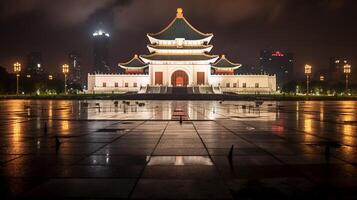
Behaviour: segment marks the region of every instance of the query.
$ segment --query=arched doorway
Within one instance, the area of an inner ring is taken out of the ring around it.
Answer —
[[[174,72],[171,77],[171,84],[174,86],[187,86],[188,84],[188,76],[185,72],[181,70],[178,70]]]

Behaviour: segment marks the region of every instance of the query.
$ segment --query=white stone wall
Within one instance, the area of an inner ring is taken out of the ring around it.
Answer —
[[[276,92],[276,76],[264,75],[210,75],[209,80],[209,84],[215,86],[215,87],[220,86],[223,92],[227,92],[248,93],[271,93]],[[229,87],[227,87],[227,84],[229,84]],[[256,87],[256,84],[258,84],[258,87]],[[246,87],[244,87],[244,82],[245,84]]]
[[[154,77],[155,72],[163,72],[163,84],[166,85],[171,86],[171,75],[177,70],[185,71],[188,75],[189,79],[189,86],[195,86],[197,82],[197,72],[205,72],[206,85],[212,85],[215,87],[219,86],[223,92],[250,93],[272,93],[276,92],[276,76],[264,75],[210,75],[209,66],[205,65],[179,65],[175,66],[161,65],[150,65],[150,75],[130,75],[108,74],[88,74],[88,93],[106,93],[135,92],[139,91],[141,86],[154,85],[155,82]],[[245,82],[246,87],[242,87]],[[134,87],[134,83],[136,83],[136,87]],[[229,83],[229,87],[227,87],[227,83]],[[257,83],[259,87],[255,87]],[[105,88],[103,84],[103,83],[105,83]],[[115,85],[117,82],[117,88]]]
[[[139,91],[141,86],[146,86],[151,83],[150,82],[150,76],[148,75],[128,75],[122,74],[124,75],[114,74],[88,74],[88,92],[91,93],[119,93],[117,92]],[[136,87],[134,87],[135,82],[136,83]],[[105,83],[105,88],[103,84],[103,83]],[[116,88],[116,84],[117,82],[117,86]],[[126,86],[127,83],[127,88]]]

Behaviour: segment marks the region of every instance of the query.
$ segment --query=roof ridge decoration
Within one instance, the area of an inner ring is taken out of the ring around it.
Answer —
[[[181,20],[185,23],[184,24],[188,26],[191,30],[192,31],[198,35],[194,36],[191,36],[195,38],[192,40],[198,40],[203,39],[214,35],[211,33],[203,33],[191,25],[186,19],[183,14],[183,9],[181,8],[177,8],[177,11],[176,16],[169,24],[169,25],[162,30],[157,33],[148,33],[148,35],[155,38],[155,36],[159,36],[163,34],[168,31],[169,31],[170,28],[173,28],[173,26],[177,21],[177,23],[181,21]],[[190,38],[185,38],[186,40],[190,40]],[[170,38],[173,40],[176,38]],[[159,39],[161,38],[157,38],[155,39]],[[188,34],[190,33],[185,33]],[[179,19],[180,21],[178,21]],[[174,30],[173,32],[175,32]],[[166,37],[168,37],[167,35]],[[178,38],[180,38],[179,36]]]
[[[234,63],[228,60],[224,54],[223,54],[219,60],[212,64],[212,67],[217,68],[227,68],[236,69],[242,66],[242,64],[236,63]]]
[[[177,12],[176,17],[179,18],[183,18],[183,9],[181,8],[177,8]]]

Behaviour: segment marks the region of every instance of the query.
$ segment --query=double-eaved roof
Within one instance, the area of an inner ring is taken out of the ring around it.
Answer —
[[[142,61],[138,56],[138,55],[135,54],[133,58],[129,61],[125,63],[118,63],[119,67],[121,67],[125,69],[142,69],[148,67],[148,64]]]
[[[161,31],[157,33],[150,33],[148,34],[149,36],[159,40],[174,40],[177,38],[183,38],[186,40],[198,40],[205,39],[205,38],[213,36],[213,34],[209,33],[208,34],[200,32],[195,28],[187,21],[183,15],[183,11],[182,8],[178,8],[176,17],[166,28]]]
[[[233,63],[226,58],[225,55],[222,55],[220,59],[211,65],[213,67],[211,68],[220,69],[236,69],[242,66],[242,65],[237,63]]]

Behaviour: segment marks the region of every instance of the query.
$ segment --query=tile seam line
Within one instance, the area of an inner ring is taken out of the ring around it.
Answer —
[[[209,152],[209,151],[200,134],[198,133],[196,125],[192,122],[191,122],[194,128],[196,133],[200,139],[200,140],[202,143],[206,151],[214,166],[220,178],[220,179],[224,185],[228,190],[232,200],[233,198],[234,200],[234,196],[231,191],[228,184],[226,182],[224,178],[220,172],[210,153]],[[204,116],[203,113],[199,112],[196,108],[196,111],[200,113]],[[195,109],[193,106],[192,109]],[[216,121],[214,122],[218,124]]]
[[[142,177],[147,166],[151,159],[151,158],[153,155],[163,136],[170,122],[171,121],[166,121],[166,125],[159,138],[158,141],[155,146],[152,152],[151,152],[149,160],[145,163],[145,165],[141,171],[140,171],[139,175],[134,184],[131,191],[129,193],[127,198],[130,199],[132,199],[132,197],[137,186]]]

